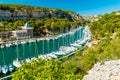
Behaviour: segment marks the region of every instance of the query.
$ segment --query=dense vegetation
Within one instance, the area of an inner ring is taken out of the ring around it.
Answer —
[[[75,28],[79,26],[77,25],[85,25],[86,21],[79,15],[74,12],[65,10],[55,9],[49,8],[45,8],[33,6],[22,5],[14,4],[0,4],[0,12],[1,10],[0,17],[0,21],[1,19],[0,26],[0,32],[6,31],[19,30],[20,30],[22,25],[23,27],[27,21],[32,27],[34,27],[35,36],[45,36],[47,34],[51,34],[53,35],[61,33],[68,32],[71,28]],[[6,15],[9,13],[11,15]],[[5,16],[5,20],[1,20],[4,19]],[[7,11],[9,12],[6,12]]]
[[[81,52],[77,51],[76,52],[76,58],[73,60],[69,62],[68,63],[67,60],[69,61],[69,58],[67,57],[63,57],[63,60],[62,61],[58,60],[50,60],[48,61],[39,59],[36,61],[31,62],[33,63],[27,63],[27,64],[25,63],[21,68],[17,69],[17,71],[13,74],[13,78],[11,79],[16,80],[22,79],[23,80],[29,80],[27,79],[32,80],[74,80],[78,79],[82,77],[81,74],[84,73],[82,70],[78,61],[76,62],[75,60],[79,59],[79,56],[82,54],[78,54]],[[64,62],[65,60],[66,62]]]
[[[114,12],[110,14],[106,14],[101,18],[97,21],[93,22],[91,25],[91,32],[93,33],[94,37],[95,38],[99,39],[104,38],[110,38],[112,35],[117,33],[118,34],[119,34],[120,28],[120,15],[116,15],[118,14]]]
[[[54,35],[55,34],[67,32],[72,28],[75,28],[79,26],[77,25],[85,25],[85,21],[83,20],[74,22],[72,21],[67,20],[69,19],[61,18],[47,18],[45,19],[37,19],[37,20],[35,19],[31,19],[27,21],[28,20],[19,20],[14,22],[12,21],[7,21],[1,22],[2,26],[0,26],[0,32],[5,31],[20,30],[21,27],[25,25],[26,21],[27,22],[34,28],[35,35],[40,36],[45,35],[46,34],[45,30],[46,30]]]
[[[97,45],[89,48],[88,47],[84,47],[82,54],[81,56],[81,51],[76,51],[76,54],[74,58],[70,60],[66,61],[62,63],[61,62],[57,60],[58,61],[41,61],[41,60],[37,62],[37,61],[34,62],[30,64],[26,64],[24,65],[15,72],[14,75],[13,80],[19,79],[23,79],[26,80],[31,78],[31,79],[35,80],[39,79],[41,80],[45,79],[54,80],[74,80],[79,79],[81,80],[84,75],[86,74],[89,69],[91,69],[94,64],[99,61],[102,64],[104,64],[104,61],[109,60],[116,59],[120,59],[120,43],[119,45],[120,39],[120,23],[120,19],[119,15],[116,15],[116,13],[112,13],[110,14],[106,14],[100,19],[99,20],[92,23],[90,25],[91,30],[94,37],[94,38],[99,39],[100,39],[101,42]],[[35,65],[30,65],[33,64]],[[34,67],[35,66],[37,67]]]

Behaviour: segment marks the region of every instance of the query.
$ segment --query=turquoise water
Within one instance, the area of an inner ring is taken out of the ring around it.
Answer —
[[[83,29],[85,28],[81,28],[78,30],[73,34],[69,34],[65,36],[59,37],[58,39],[42,40],[30,43],[23,44],[17,45],[19,46],[14,46],[10,47],[0,48],[0,65],[3,66],[4,64],[7,65],[12,64],[15,59],[16,61],[18,55],[18,61],[19,60],[25,60],[26,58],[35,57],[36,57],[41,54],[47,54],[51,52],[59,50],[60,47],[63,46],[70,46],[70,44],[75,42],[76,41],[80,39],[82,40],[84,35],[83,33]]]

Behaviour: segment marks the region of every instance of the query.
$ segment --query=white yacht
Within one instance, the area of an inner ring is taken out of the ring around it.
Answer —
[[[48,37],[44,39],[49,40],[51,39]]]
[[[70,44],[71,46],[75,47],[79,47],[83,46],[76,43],[72,43],[74,44]]]
[[[56,59],[57,57],[55,54],[51,53],[50,54],[46,54],[49,56]]]
[[[30,40],[29,39],[28,43],[32,43],[34,41]]]
[[[44,55],[44,58],[49,60],[53,58],[52,57],[48,55]]]
[[[25,41],[21,41],[22,44],[26,44],[28,42]]]
[[[11,43],[6,43],[6,45],[5,43],[6,47],[10,47],[11,45]]]
[[[32,57],[31,60],[31,61],[36,60],[38,59],[36,57]]]
[[[25,61],[28,63],[31,61],[30,58],[27,58]]]
[[[1,45],[1,48],[4,48],[4,45]]]
[[[2,73],[5,74],[8,72],[8,68],[7,65],[4,65],[2,68]]]
[[[19,44],[17,42],[13,43],[13,44],[17,46]]]
[[[9,67],[9,71],[11,72],[15,69],[14,68],[10,63]]]
[[[19,66],[20,68],[21,64],[18,60],[14,60],[16,61],[13,61],[13,65],[18,68]]]
[[[65,55],[67,54],[62,51],[58,51],[54,53],[55,55],[60,56]]]

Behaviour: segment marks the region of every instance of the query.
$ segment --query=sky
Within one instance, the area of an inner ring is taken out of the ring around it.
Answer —
[[[84,16],[97,15],[101,15],[106,13],[110,13],[111,12],[120,10],[120,0],[0,0],[1,5],[2,3],[7,4],[22,4],[26,5],[37,6],[51,8],[56,8],[60,9],[69,10],[73,11],[79,14]]]

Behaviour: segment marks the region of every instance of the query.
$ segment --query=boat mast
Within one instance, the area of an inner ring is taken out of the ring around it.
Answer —
[[[3,48],[2,48],[3,59],[3,63],[5,66],[5,60]]]
[[[54,39],[52,39],[53,41],[53,52],[54,50]]]
[[[44,39],[43,41],[43,55],[44,53]]]
[[[22,44],[23,50],[23,57],[25,60],[24,53],[24,44]]]
[[[49,39],[47,40],[48,46],[48,54],[49,52]]]
[[[17,56],[17,62],[19,60],[18,57],[18,38],[16,43],[17,47],[16,46],[17,50],[16,48]]]
[[[31,40],[29,44],[30,57],[29,58],[31,58],[31,45],[32,43],[31,43]],[[30,40],[30,39],[29,39]]]
[[[35,53],[38,57],[38,54],[37,43],[35,41]]]

